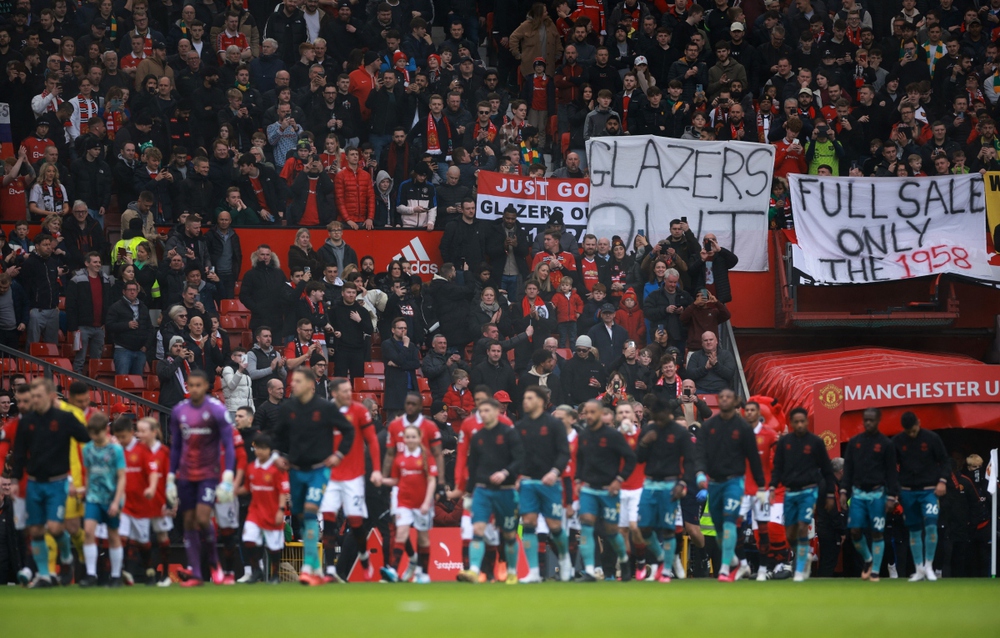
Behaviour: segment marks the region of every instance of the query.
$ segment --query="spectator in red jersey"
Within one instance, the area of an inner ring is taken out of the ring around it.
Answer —
[[[545,230],[543,242],[544,250],[535,255],[531,265],[533,270],[539,263],[547,263],[550,268],[550,278],[554,287],[558,285],[563,276],[572,276],[577,272],[575,256],[571,253],[561,249],[561,241],[562,233],[555,230]]]
[[[781,177],[786,178],[791,173],[806,173],[808,169],[802,141],[799,137],[802,130],[802,122],[798,117],[792,116],[784,124],[785,134],[783,138],[773,144],[776,148],[775,157],[774,177]]]
[[[288,208],[287,221],[289,226],[316,226],[325,225],[334,220],[336,213],[334,202],[334,184],[324,170],[322,164],[317,157],[313,156],[305,170],[296,177],[291,187],[292,201]]]

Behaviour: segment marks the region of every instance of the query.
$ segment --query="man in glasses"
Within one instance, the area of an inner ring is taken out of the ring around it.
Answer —
[[[606,372],[602,363],[595,358],[592,351],[593,343],[589,336],[585,335],[578,337],[575,346],[574,356],[563,364],[560,378],[566,403],[576,405],[593,398],[603,389],[606,377]]]

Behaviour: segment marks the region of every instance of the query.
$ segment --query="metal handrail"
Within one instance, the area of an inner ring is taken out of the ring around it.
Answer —
[[[56,374],[86,383],[94,389],[117,395],[122,395],[128,402],[160,413],[169,414],[169,409],[136,395],[78,373],[72,370],[68,370],[37,357],[27,354],[22,351],[5,346],[0,343],[0,353],[24,360],[41,368],[46,378],[53,379]]]
[[[724,348],[728,349],[733,353],[735,360],[737,369],[737,373],[732,381],[737,392],[743,398],[749,398],[750,394],[740,354],[736,342],[733,327],[731,321],[727,321],[720,325],[720,345]]]

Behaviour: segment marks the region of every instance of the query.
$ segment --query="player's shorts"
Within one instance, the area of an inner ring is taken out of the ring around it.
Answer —
[[[884,488],[872,491],[866,491],[859,489],[854,489],[849,503],[848,524],[848,529],[871,529],[877,532],[883,532],[885,528],[886,517]]]
[[[620,501],[618,494],[613,496],[606,490],[600,490],[585,486],[580,488],[580,515],[591,515],[610,523],[617,524],[619,519]]]
[[[120,516],[111,516],[108,512],[108,507],[102,504],[87,502],[84,516],[85,520],[93,520],[100,524],[106,525],[110,530],[118,530],[120,525]]]
[[[618,525],[621,529],[629,527],[631,523],[637,523],[640,500],[643,492],[643,488],[629,490],[620,490],[619,497],[620,504]]]
[[[166,516],[160,516],[158,517],[151,518],[151,528],[154,533],[167,533],[174,529],[174,523],[173,518]]]
[[[466,511],[461,518],[460,524],[461,538],[464,543],[473,540],[473,528],[471,512]],[[499,532],[494,524],[491,522],[486,525],[483,537],[487,545],[493,547],[499,546],[500,541],[500,536]],[[543,517],[538,522],[544,521]]]
[[[923,490],[900,490],[900,503],[902,507],[905,524],[908,530],[918,530],[928,526],[937,525],[939,513],[939,501],[932,488]]]
[[[398,486],[394,486],[391,488],[390,499],[390,514],[395,516],[395,513],[398,508]]]
[[[247,520],[244,524],[242,536],[243,543],[251,543],[258,546],[265,545],[269,551],[280,551],[284,546],[284,530],[266,530],[261,528],[251,520]]]
[[[122,537],[127,538],[137,543],[145,544],[150,542],[150,537],[151,519],[147,518],[137,518],[123,512],[120,516],[119,532]]]
[[[701,514],[701,505],[697,499],[697,489],[689,489],[687,494],[680,501],[680,512],[681,518],[684,524],[690,524],[700,526]]]
[[[709,511],[717,532],[721,531],[724,523],[731,523],[736,524],[739,517],[740,505],[745,492],[743,476],[719,482],[710,480],[708,488],[709,494]]]
[[[216,496],[215,490],[219,483],[218,478],[212,478],[199,481],[192,481],[177,479],[176,484],[179,502],[178,511],[183,512],[195,509],[197,505],[205,505],[211,507],[215,506]]]
[[[768,506],[769,518],[765,526],[770,530],[775,526],[779,527],[780,529],[784,528],[785,515],[784,512],[784,502],[780,503],[770,503]]]
[[[15,529],[19,531],[25,530],[27,525],[27,503],[25,498],[18,496],[20,497],[15,497],[13,507]]]
[[[50,482],[33,481],[29,479],[27,483],[26,496],[27,522],[28,526],[38,526],[43,525],[48,521],[64,522],[65,514],[65,505],[67,497],[67,480],[58,480]]]
[[[431,511],[426,514],[421,513],[419,508],[398,507],[395,516],[396,526],[410,526],[419,532],[424,532],[428,531],[432,528],[433,520],[433,515]]]
[[[327,483],[320,507],[320,512],[337,514],[343,507],[344,516],[353,517],[368,518],[368,513],[365,498],[365,479],[362,475],[353,479],[345,481],[331,480]],[[397,504],[396,510],[400,509]]]
[[[83,499],[72,496],[67,496],[65,504],[65,509],[64,520],[70,520],[84,517],[85,511],[85,504]]]
[[[322,467],[308,470],[290,469],[289,474],[291,505],[292,515],[302,514],[306,504],[314,505],[318,508],[323,499],[324,492],[330,473],[329,468]]]
[[[638,523],[641,528],[664,529],[673,532],[678,508],[678,501],[673,499],[672,492],[676,485],[676,481],[656,481],[646,478],[638,504]],[[623,490],[622,508],[626,505]]]
[[[564,512],[562,486],[558,482],[551,486],[547,486],[537,479],[522,479],[520,483],[519,508],[521,515],[530,514],[541,514],[541,517],[560,521]]]
[[[214,512],[217,525],[221,529],[239,529],[239,504],[238,499],[234,498],[227,502],[216,502],[214,505]]]
[[[512,489],[499,489],[495,490],[477,486],[473,493],[471,512],[471,520],[473,524],[489,522],[491,515],[495,516],[498,525],[503,532],[511,532],[516,530],[518,523],[518,508],[519,500],[517,491]]]
[[[784,503],[784,519],[787,524],[803,523],[810,524],[813,522],[813,518],[818,497],[818,488],[816,486],[796,491],[787,490],[785,494]]]
[[[744,494],[741,500],[739,513],[739,517],[744,520],[746,520],[748,515],[753,509],[753,503],[757,501],[756,496]]]

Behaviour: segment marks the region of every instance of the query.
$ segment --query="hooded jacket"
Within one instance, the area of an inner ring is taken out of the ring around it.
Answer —
[[[111,291],[112,278],[102,273],[98,274],[102,285],[102,306],[99,310],[100,316],[100,322],[95,321],[95,308],[88,275],[86,270],[81,270],[72,277],[66,291],[67,331],[75,331],[82,326],[93,327],[99,327],[104,326],[108,309],[112,302]]]
[[[625,291],[615,317],[615,323],[625,328],[629,335],[629,339],[634,341],[638,344],[644,344],[646,341],[646,334],[645,319],[642,306],[639,304],[637,296],[635,292],[631,287]],[[632,299],[635,303],[631,309],[627,308],[624,302],[628,299]]]
[[[252,268],[243,276],[239,299],[251,311],[250,326],[252,331],[263,325],[270,326],[274,335],[282,330],[285,301],[286,278],[280,267],[278,256],[272,253],[271,264],[267,265],[258,262],[258,255],[255,250],[251,257]]]
[[[345,166],[334,178],[336,203],[341,219],[346,222],[351,221],[362,225],[368,219],[374,220],[375,209],[374,196],[374,190],[369,173],[359,166],[356,170],[352,170],[349,166]]]
[[[396,207],[395,200],[394,181],[387,171],[381,169],[377,174],[374,186],[374,199],[375,203],[374,226],[377,228],[384,228],[393,225],[394,215]],[[380,186],[381,182],[387,179],[389,180],[389,185],[387,190],[383,190]]]

